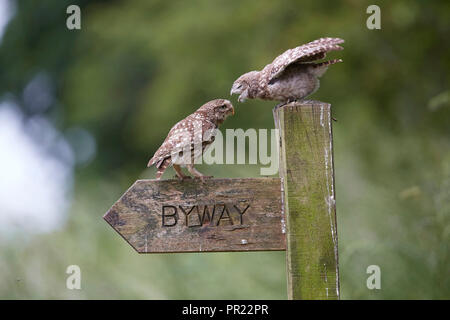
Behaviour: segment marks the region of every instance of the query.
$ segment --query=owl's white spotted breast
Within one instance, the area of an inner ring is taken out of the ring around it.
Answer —
[[[201,155],[198,151],[203,152],[203,143],[210,144],[213,140],[211,134],[206,134],[217,128],[214,124],[198,114],[193,114],[179,122],[170,130],[165,140],[159,149],[158,149],[153,158],[155,163],[162,159],[170,157],[183,151],[190,150],[195,158]],[[193,144],[198,144],[200,147],[195,148]]]

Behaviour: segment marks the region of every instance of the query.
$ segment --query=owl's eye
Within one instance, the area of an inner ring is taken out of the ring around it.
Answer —
[[[221,109],[226,109],[227,106],[225,105],[220,106]]]

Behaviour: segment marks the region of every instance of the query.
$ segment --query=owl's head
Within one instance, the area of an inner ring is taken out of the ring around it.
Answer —
[[[249,94],[249,90],[251,82],[254,80],[259,72],[257,71],[252,71],[247,73],[246,73],[241,76],[234,82],[231,90],[230,95],[236,94],[240,95],[238,99],[238,101],[242,103],[243,102],[248,98]]]
[[[229,115],[234,115],[234,110],[233,106],[229,100],[223,99],[216,99],[206,103],[196,111],[204,114],[209,120],[217,124],[221,124]]]

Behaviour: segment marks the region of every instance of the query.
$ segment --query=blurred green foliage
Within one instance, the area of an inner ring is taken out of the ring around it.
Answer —
[[[127,1],[16,1],[17,12],[7,29],[0,46],[0,93],[20,101],[23,88],[37,73],[46,72],[54,85],[56,99],[46,115],[62,131],[71,126],[84,127],[95,136],[98,147],[97,158],[87,166],[77,168],[73,200],[68,223],[59,231],[30,238],[24,237],[0,244],[0,298],[161,298],[192,299],[209,298],[286,299],[284,252],[151,255],[138,255],[100,217],[137,178],[153,176],[154,170],[144,170],[148,159],[164,139],[171,126],[208,100],[228,96],[232,82],[244,72],[261,68],[284,50],[323,36],[335,36],[345,38],[345,50],[331,56],[343,58],[344,63],[331,67],[314,98],[332,103],[334,115],[338,120],[334,125],[335,157],[341,286],[342,298],[378,298],[389,299],[450,298],[450,107],[448,99],[450,67],[450,1],[377,1],[381,8],[382,30],[368,30],[366,9],[373,1],[273,1],[269,0]],[[233,97],[237,114],[225,122],[223,128],[273,128],[272,102],[252,101],[240,105]],[[206,173],[221,177],[257,176],[259,166],[214,165],[200,167]],[[82,9],[82,30],[70,32],[66,27],[66,6],[78,3]],[[82,272],[82,291],[67,291],[65,268],[71,264],[80,265]],[[366,268],[373,264],[381,266],[382,290],[368,290]]]

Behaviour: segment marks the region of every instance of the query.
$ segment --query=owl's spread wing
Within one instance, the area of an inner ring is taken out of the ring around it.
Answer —
[[[339,50],[344,49],[338,45],[344,42],[344,40],[339,38],[321,38],[311,42],[286,51],[275,59],[272,63],[266,66],[263,71],[268,75],[269,81],[279,76],[286,68],[288,66],[293,63],[313,61],[324,58],[328,51]]]
[[[148,166],[156,164],[157,168],[163,160],[186,150],[194,151],[194,155],[198,156],[195,151],[200,149],[195,147],[195,143],[211,143],[214,139],[213,130],[217,128],[212,122],[203,120],[196,118],[191,115],[185,119],[179,122],[172,128],[161,146],[150,160]]]

